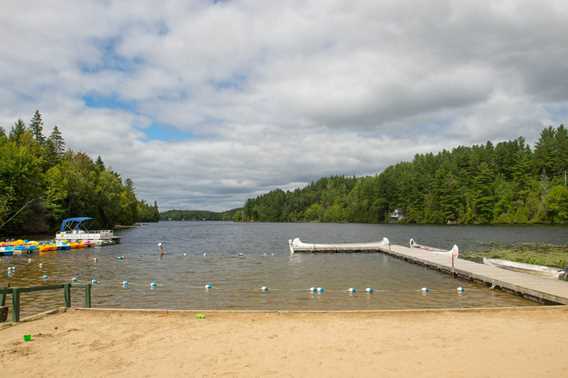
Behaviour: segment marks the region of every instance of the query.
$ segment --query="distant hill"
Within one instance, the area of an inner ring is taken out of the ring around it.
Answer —
[[[240,221],[241,209],[233,209],[222,212],[216,212],[204,210],[174,210],[176,209],[163,212],[160,213],[160,221],[167,221],[169,220],[174,221]]]

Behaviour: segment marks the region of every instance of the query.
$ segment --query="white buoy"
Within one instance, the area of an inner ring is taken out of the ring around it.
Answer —
[[[465,290],[464,288],[460,286],[460,287],[457,288],[457,292],[459,293],[463,293]]]
[[[94,264],[95,263],[97,262],[97,258],[95,256],[93,259]]]
[[[91,281],[91,284],[94,285],[98,283],[98,282],[94,277]]]
[[[419,290],[423,293],[428,293],[432,290],[426,287],[424,287]]]
[[[43,268],[43,263],[39,263],[38,267],[39,265],[39,268]]]
[[[186,255],[187,257],[187,253],[183,253],[184,258]]]
[[[315,287],[311,287],[309,290],[310,292],[315,293],[317,290],[317,288]]]
[[[374,291],[374,289],[370,287],[369,287],[365,289],[365,292],[368,293],[373,293]]]
[[[211,289],[213,288],[213,284],[209,283],[208,282],[205,286],[205,289]]]
[[[75,277],[72,277],[71,281],[73,282],[77,282],[78,281],[78,277],[74,276]]]
[[[207,255],[207,253],[205,252],[203,252],[203,256],[206,257]]]
[[[153,280],[150,284],[150,288],[153,289],[155,289],[157,287],[157,283],[154,281]]]
[[[32,259],[30,258],[29,257],[27,261],[28,263],[28,264],[32,262]]]
[[[353,294],[357,292],[357,289],[355,288],[350,288],[347,290],[348,292]]]
[[[265,286],[263,286],[259,289],[263,292],[268,292],[269,290],[269,288]]]
[[[42,277],[43,280],[47,280],[48,279],[48,275],[46,274],[45,273]]]
[[[122,281],[122,287],[124,288],[128,288],[129,284],[127,280],[123,280],[125,281]]]
[[[238,253],[239,258],[240,257],[244,257],[244,254],[242,253]]]
[[[263,253],[263,257],[264,255],[266,258],[267,254],[268,253]]]
[[[325,292],[325,288],[321,287],[319,287],[315,290],[317,290],[317,293],[321,294]]]

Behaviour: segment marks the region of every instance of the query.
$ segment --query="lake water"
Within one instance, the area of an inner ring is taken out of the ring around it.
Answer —
[[[288,240],[297,236],[307,242],[365,242],[381,240],[384,235],[393,243],[406,245],[412,236],[419,243],[448,249],[456,242],[462,250],[485,248],[492,243],[507,244],[522,242],[567,243],[568,229],[562,227],[518,226],[513,227],[376,225],[354,224],[299,224],[196,222],[162,222],[157,224],[148,224],[121,232],[122,244],[102,248],[34,255],[30,264],[27,256],[0,257],[0,286],[26,286],[68,282],[76,275],[83,284],[95,278],[98,282],[93,291],[93,305],[100,307],[193,309],[356,309],[514,306],[535,304],[522,298],[469,282],[451,278],[444,274],[381,254],[289,255]],[[63,291],[22,294],[23,312],[28,314],[63,304]],[[160,260],[157,244],[166,240],[167,256]],[[83,298],[82,290],[73,290],[73,304],[81,305]],[[324,294],[311,294],[307,289],[320,286],[326,289]],[[7,276],[7,267],[16,265],[16,274]],[[353,295],[346,292],[349,287],[357,288],[359,292]],[[426,296],[419,291],[423,287],[432,288]],[[122,280],[129,280],[128,290],[121,287]],[[364,293],[366,286],[377,290],[372,294]],[[460,285],[466,289],[460,296],[455,289]],[[269,286],[269,293],[261,293],[260,286]],[[215,286],[209,290],[203,288],[207,282]],[[150,281],[158,283],[155,289],[150,288]],[[118,260],[118,256],[126,256],[127,260]],[[47,281],[40,278],[45,274],[49,276]]]

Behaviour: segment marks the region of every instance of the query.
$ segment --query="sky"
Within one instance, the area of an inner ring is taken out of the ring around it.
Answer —
[[[107,165],[134,181],[140,198],[158,201],[160,208],[223,210],[242,206],[246,199],[277,188],[294,189],[327,175],[371,175],[398,161],[411,159],[415,154],[523,136],[533,143],[542,127],[564,123],[568,118],[568,1],[406,1],[402,0],[314,1],[284,0],[275,1],[101,0],[2,0],[0,15],[0,126],[9,127],[19,118],[29,121],[36,108],[44,115],[47,133],[58,124],[70,148],[101,156]]]

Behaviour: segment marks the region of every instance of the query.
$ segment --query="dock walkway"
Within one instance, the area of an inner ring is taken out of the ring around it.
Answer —
[[[502,289],[542,303],[568,304],[568,282],[544,278],[520,272],[511,271],[458,258],[454,260],[454,266],[452,270],[452,261],[450,251],[446,254],[440,253],[433,253],[430,248],[421,246],[412,248],[399,245],[390,245],[388,241],[368,243],[311,244],[298,241],[295,246],[290,240],[290,249],[292,253],[339,253],[362,252],[379,252],[402,259],[409,262],[429,267],[447,273],[452,273],[461,278],[485,283],[493,287]]]

